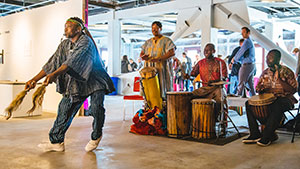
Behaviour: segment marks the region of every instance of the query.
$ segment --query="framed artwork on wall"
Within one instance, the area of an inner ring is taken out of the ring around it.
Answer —
[[[4,64],[4,50],[2,50],[0,54],[0,64]]]

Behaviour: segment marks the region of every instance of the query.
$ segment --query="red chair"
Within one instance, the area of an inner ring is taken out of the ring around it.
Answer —
[[[139,95],[125,95],[123,98],[124,102],[123,113],[123,121],[125,121],[126,109],[125,104],[126,100],[132,100],[133,102],[133,109],[132,107],[133,114],[135,113],[134,110],[135,106],[134,102],[137,100],[142,100],[142,101],[144,100],[143,96]],[[141,77],[135,77],[134,80],[133,91],[136,92],[140,92],[140,83],[139,81]]]

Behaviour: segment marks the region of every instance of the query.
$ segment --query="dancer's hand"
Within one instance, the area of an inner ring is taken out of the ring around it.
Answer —
[[[37,82],[34,80],[32,79],[28,81],[25,83],[25,90],[29,90],[28,91],[35,88]]]
[[[46,85],[50,84],[55,81],[56,77],[57,76],[53,73],[52,73],[48,75],[47,75],[43,83],[43,85],[44,85],[48,86]]]
[[[154,62],[160,62],[162,60],[158,58],[152,58],[150,59],[149,60],[149,61]]]

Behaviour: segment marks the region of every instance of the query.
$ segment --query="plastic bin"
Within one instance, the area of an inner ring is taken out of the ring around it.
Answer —
[[[111,77],[112,80],[115,88],[115,91],[109,94],[110,95],[117,95],[118,93],[117,94],[118,88],[118,84],[119,78],[117,77]]]

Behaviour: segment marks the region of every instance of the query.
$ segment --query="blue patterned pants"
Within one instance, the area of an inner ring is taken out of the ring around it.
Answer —
[[[64,142],[65,134],[71,123],[74,117],[83,103],[84,101],[87,97],[81,98],[83,99],[77,102],[71,102],[71,98],[63,97],[59,104],[58,109],[58,114],[55,121],[53,126],[49,133],[49,138],[52,144],[53,143],[60,143]],[[90,105],[90,111],[91,115],[94,119],[93,120],[93,125],[92,123],[93,130],[91,135],[91,139],[94,140],[98,139],[102,134],[102,129],[104,124],[105,116],[105,110],[103,105],[105,93],[104,91],[96,91],[90,95],[91,104]]]

